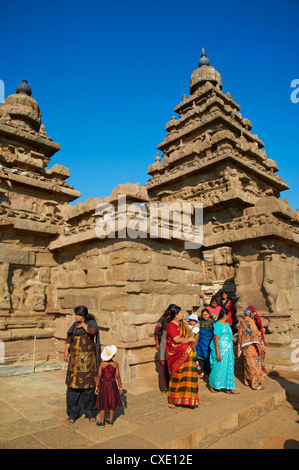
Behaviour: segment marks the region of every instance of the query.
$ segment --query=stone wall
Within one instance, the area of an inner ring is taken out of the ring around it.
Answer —
[[[73,320],[73,307],[82,304],[87,306],[92,314],[94,314],[99,324],[102,344],[117,344],[119,351],[122,373],[126,379],[144,375],[155,369],[155,343],[153,334],[156,322],[171,302],[181,306],[185,312],[191,313],[200,309],[201,285],[203,278],[203,267],[202,260],[174,245],[149,241],[134,241],[128,240],[121,241],[97,242],[86,250],[76,248],[57,255],[59,266],[51,268],[51,284],[56,291],[56,308],[60,312],[55,321],[55,337],[60,340],[59,350],[62,355],[67,328]]]

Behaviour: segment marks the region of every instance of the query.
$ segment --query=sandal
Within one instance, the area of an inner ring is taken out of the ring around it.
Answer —
[[[66,421],[69,423],[72,424],[76,421],[74,419],[70,418]]]
[[[89,422],[95,422],[96,420],[96,418],[89,418]]]
[[[260,386],[256,388],[252,388],[252,390],[262,390],[266,389],[262,386]]]
[[[168,407],[172,409],[174,409],[176,406],[173,404],[169,404]]]
[[[208,389],[209,391],[213,393],[217,393],[217,390],[209,386]]]
[[[231,394],[240,394],[240,392],[235,390],[234,388],[234,390],[228,389],[224,391],[226,392],[224,393]]]
[[[101,427],[105,427],[105,421],[103,422],[99,421],[95,423],[97,424],[96,425]]]

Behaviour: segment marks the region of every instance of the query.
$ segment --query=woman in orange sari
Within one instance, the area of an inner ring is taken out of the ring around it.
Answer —
[[[261,384],[264,379],[264,375],[262,369],[262,359],[265,353],[265,347],[262,338],[254,320],[253,313],[250,308],[244,309],[244,317],[239,326],[238,343],[238,357],[243,353],[244,379],[244,383],[249,386],[254,390],[260,390],[264,389]]]
[[[166,336],[166,358],[170,376],[168,394],[169,407],[173,408],[178,405],[196,407],[199,405],[198,392],[198,373],[196,367],[196,356],[195,345],[196,343],[195,334],[190,335],[186,325],[182,321],[184,317],[180,307],[173,304],[169,311],[171,320],[168,326]]]
[[[246,307],[248,308],[252,311],[255,322],[260,334],[264,344],[265,346],[265,340],[264,331],[261,319],[256,310],[251,304],[250,306]],[[262,358],[262,370],[264,375],[268,375],[267,374],[266,370],[263,364],[265,359],[265,353]]]

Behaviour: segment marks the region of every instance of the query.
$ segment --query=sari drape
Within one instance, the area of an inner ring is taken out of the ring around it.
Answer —
[[[256,310],[251,304],[248,308],[251,310],[255,317],[258,325],[258,329],[263,342],[265,345],[265,340],[263,327],[261,319]]]
[[[166,333],[168,325],[170,321],[170,317],[168,316],[162,315],[156,324],[154,332],[155,339],[159,342],[159,350],[158,354],[159,360],[159,367],[158,371],[159,383],[159,388],[161,392],[165,392],[168,390],[169,378],[169,373],[167,364],[166,359],[165,349]]]
[[[220,306],[215,307],[214,309],[210,306],[206,307],[206,308],[210,313],[215,321],[217,321],[219,314],[220,311],[222,307]]]
[[[259,331],[253,319],[249,317],[245,317],[240,323],[238,339],[238,357],[243,353],[244,383],[254,388],[258,387],[264,379],[264,376],[262,366],[262,359],[265,353],[265,346]]]
[[[196,356],[195,349],[190,343],[180,344],[174,342],[173,339],[177,336],[181,336],[185,338],[190,337],[187,327],[182,321],[179,327],[171,322],[168,327],[166,337],[166,356],[170,377],[169,383],[168,398],[170,404],[190,406],[195,407],[199,405],[198,392],[198,373],[196,367]]]
[[[234,367],[235,359],[233,349],[233,337],[231,328],[227,323],[223,324],[219,321],[214,324],[214,339],[216,334],[219,338],[219,348],[221,357],[221,361],[217,361],[217,354],[214,340],[211,343],[211,352],[210,356],[211,372],[209,378],[209,385],[213,388],[218,390],[225,389],[232,390],[235,388]]]
[[[233,325],[234,323],[234,315],[235,313],[233,304],[231,300],[227,299],[226,301],[221,301],[220,304],[221,308],[225,308],[229,310],[229,317],[226,323],[230,325]]]

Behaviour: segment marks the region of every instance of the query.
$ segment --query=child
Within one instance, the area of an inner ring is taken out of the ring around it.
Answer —
[[[203,309],[200,321],[200,329],[199,336],[196,348],[196,356],[201,368],[202,372],[199,376],[199,378],[203,378],[205,374],[209,375],[211,369],[210,366],[210,345],[214,335],[213,328],[215,321],[210,313],[208,309]]]
[[[198,323],[199,323],[197,315],[193,314],[191,314],[189,318],[188,316],[186,319],[188,321],[187,326],[190,332],[193,333],[193,331],[194,327],[198,327]],[[196,334],[197,330],[194,330],[195,334]]]
[[[115,409],[119,406],[122,406],[120,395],[122,392],[121,378],[119,372],[119,365],[113,359],[117,351],[116,345],[105,347],[101,355],[102,361],[100,365],[96,383],[95,394],[97,395],[96,406],[100,411],[100,421],[96,423],[98,426],[105,427],[105,411],[109,408],[109,421],[107,421],[108,426],[113,426],[113,418]]]
[[[191,314],[189,318],[188,316],[186,319],[188,321],[187,326],[190,334],[194,333],[192,334],[198,335],[200,330],[199,331],[198,325],[199,327],[199,321],[197,315],[193,314]],[[200,365],[198,360],[196,360],[196,368],[199,374],[202,372],[201,369]]]
[[[207,308],[207,309],[210,313],[214,320],[217,321],[219,313],[222,307],[218,304],[218,302],[216,298],[212,298],[210,302],[210,304]]]

